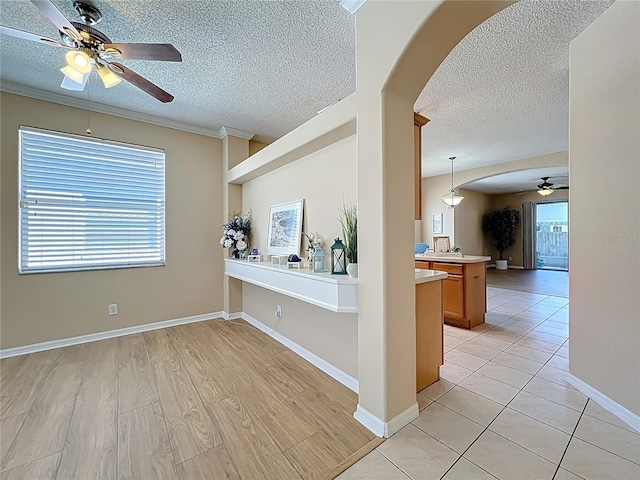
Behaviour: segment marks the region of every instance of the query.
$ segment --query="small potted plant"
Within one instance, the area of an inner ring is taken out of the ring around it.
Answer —
[[[510,209],[508,205],[502,209],[484,214],[482,222],[482,229],[484,234],[490,236],[493,241],[491,246],[496,248],[499,254],[499,258],[496,262],[496,269],[507,270],[507,260],[503,259],[504,251],[509,247],[515,244],[515,230],[519,224],[520,216],[519,210]]]
[[[339,220],[342,228],[343,237],[345,238],[345,253],[348,263],[347,268],[347,272],[350,278],[358,278],[357,253],[357,204],[354,202],[349,204],[343,203],[341,208]]]

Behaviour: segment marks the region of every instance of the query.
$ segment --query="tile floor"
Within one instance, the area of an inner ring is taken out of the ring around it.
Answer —
[[[566,298],[489,287],[486,323],[470,331],[445,325],[445,364],[441,368],[441,379],[417,394],[420,416],[338,477],[342,480],[364,479],[371,480],[443,479],[452,480],[489,479],[545,479],[568,480],[589,479],[640,479],[640,433],[566,383],[568,364],[568,302]]]

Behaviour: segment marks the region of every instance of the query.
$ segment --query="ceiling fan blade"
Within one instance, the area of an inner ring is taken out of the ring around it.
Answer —
[[[133,71],[121,64],[117,63],[109,63],[108,66],[111,71],[123,79],[131,83],[163,103],[170,103],[174,98],[172,95]]]
[[[117,43],[115,44],[104,44],[105,51],[113,56],[117,58],[147,60],[182,62],[181,53],[171,44],[132,43]]]
[[[30,0],[40,11],[44,15],[63,33],[78,41],[81,41],[83,37],[78,31],[67,19],[50,0]]]
[[[34,41],[45,44],[50,45],[67,48],[73,48],[59,42],[59,41],[38,35],[8,27],[0,26],[0,34],[14,37],[26,40]]]

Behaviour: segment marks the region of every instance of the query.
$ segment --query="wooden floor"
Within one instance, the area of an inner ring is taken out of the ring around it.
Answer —
[[[39,480],[178,479],[183,480],[332,478],[382,442],[353,419],[357,398],[355,394],[264,334],[243,322],[208,321],[1,360],[0,422],[1,476],[2,480]]]
[[[568,297],[569,293],[569,288],[568,284],[569,274],[565,271],[541,270],[522,270],[518,269],[498,270],[490,267],[487,271],[487,285],[489,286],[540,294]]]

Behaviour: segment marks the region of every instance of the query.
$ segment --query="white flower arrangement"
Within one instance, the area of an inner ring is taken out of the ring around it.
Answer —
[[[323,241],[318,233],[314,233],[312,232],[308,233],[302,232],[302,233],[306,238],[308,243],[307,248],[307,256],[309,260],[317,250],[317,249],[321,249],[323,245]]]
[[[220,226],[223,231],[223,235],[220,241],[220,245],[224,248],[233,248],[233,257],[238,258],[248,250],[249,246],[249,238],[251,231],[251,211],[244,217],[240,211],[240,213],[234,213],[228,216],[228,222]]]

